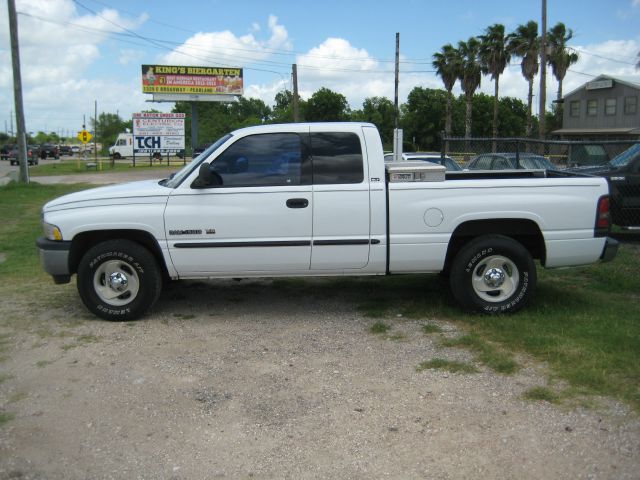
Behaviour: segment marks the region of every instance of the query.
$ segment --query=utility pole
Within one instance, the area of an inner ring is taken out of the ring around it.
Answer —
[[[16,113],[17,133],[18,155],[20,169],[19,180],[22,183],[29,183],[29,178],[27,162],[26,137],[26,132],[24,116],[22,91],[20,65],[17,17],[15,5],[15,0],[7,0],[8,6],[8,11],[12,59],[14,90],[14,98]]]
[[[293,120],[295,123],[299,122],[299,98],[298,87],[297,68],[297,64],[292,64],[292,70],[293,92]]]
[[[402,152],[403,140],[403,134],[402,130],[398,128],[399,124],[399,64],[400,42],[400,35],[398,31],[396,34],[395,61],[395,86],[394,109],[394,128],[393,143],[394,161],[400,161]]]
[[[545,139],[546,117],[546,74],[547,52],[547,4],[546,0],[542,0],[542,12],[541,27],[542,31],[541,40],[541,55],[540,82],[539,109],[539,139]]]
[[[394,128],[397,129],[398,128],[399,120],[398,91],[399,91],[399,65],[400,39],[400,35],[398,31],[396,34],[395,63],[395,84],[394,117]]]

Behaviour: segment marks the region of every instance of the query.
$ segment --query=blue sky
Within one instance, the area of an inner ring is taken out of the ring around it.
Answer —
[[[291,86],[291,63],[298,63],[301,96],[306,97],[325,86],[345,95],[353,108],[359,108],[366,97],[377,95],[393,97],[393,62],[396,32],[400,32],[401,50],[400,101],[416,86],[440,88],[442,84],[432,71],[431,57],[442,45],[480,34],[492,23],[503,23],[509,32],[529,20],[540,21],[540,1],[508,0],[439,2],[411,0],[379,1],[226,1],[16,0],[20,35],[27,131],[41,130],[73,133],[81,127],[83,113],[91,117],[96,99],[99,111],[117,112],[126,119],[135,111],[152,107],[168,112],[173,104],[149,104],[140,87],[140,64],[147,63],[244,66],[245,94],[272,103],[276,93]],[[633,67],[640,49],[640,0],[577,1],[548,0],[548,28],[560,20],[575,31],[571,44],[582,57],[565,78],[564,93],[603,73],[640,83],[640,72]],[[10,129],[10,114],[14,110],[6,2],[0,11],[0,128]],[[515,59],[501,80],[501,94],[526,98],[526,85]],[[557,85],[549,73],[547,81],[549,98],[554,98]],[[481,90],[491,94],[494,88],[489,78],[483,78]]]

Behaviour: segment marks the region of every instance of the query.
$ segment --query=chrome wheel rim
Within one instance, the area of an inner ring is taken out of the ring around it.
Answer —
[[[520,276],[519,271],[514,262],[503,256],[495,255],[483,259],[474,270],[472,278],[472,284],[474,291],[482,300],[493,303],[503,302],[509,298],[517,291],[520,281]]]
[[[114,306],[123,306],[129,303],[135,299],[139,291],[140,284],[139,277],[135,269],[128,263],[121,260],[110,260],[100,265],[96,271],[93,278],[93,283],[94,289],[100,300],[109,305]]]

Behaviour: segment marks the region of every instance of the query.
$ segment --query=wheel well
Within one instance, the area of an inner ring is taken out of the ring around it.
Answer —
[[[545,242],[539,227],[534,221],[523,219],[494,219],[490,220],[482,220],[465,222],[457,227],[454,231],[451,237],[448,248],[445,262],[444,271],[448,270],[453,260],[462,247],[471,240],[480,236],[489,235],[503,235],[511,238],[517,241],[525,247],[531,254],[534,259],[538,259],[544,264],[546,256]]]
[[[84,232],[75,236],[71,245],[69,261],[69,268],[71,273],[77,273],[78,266],[82,257],[88,249],[97,244],[106,240],[123,239],[129,240],[137,243],[147,248],[154,256],[165,276],[168,276],[168,271],[159,245],[156,239],[148,232],[140,230],[99,230],[97,231]]]

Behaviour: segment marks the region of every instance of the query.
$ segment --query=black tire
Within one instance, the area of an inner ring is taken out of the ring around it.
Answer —
[[[120,160],[122,158],[120,153],[117,152],[113,154],[113,159],[116,160]]]
[[[537,277],[535,264],[529,251],[520,243],[508,237],[500,235],[487,235],[473,240],[461,249],[452,262],[450,274],[450,287],[454,297],[462,307],[468,310],[489,314],[514,313],[531,301],[535,293]]]
[[[162,157],[161,153],[157,152],[156,152],[154,153],[153,154],[153,158],[154,160],[158,160],[162,159]]]
[[[162,285],[162,272],[153,254],[139,244],[129,240],[109,240],[96,245],[86,252],[79,263],[77,275],[77,288],[82,301],[89,310],[100,318],[112,321],[125,321],[139,319],[153,306],[159,297]]]

